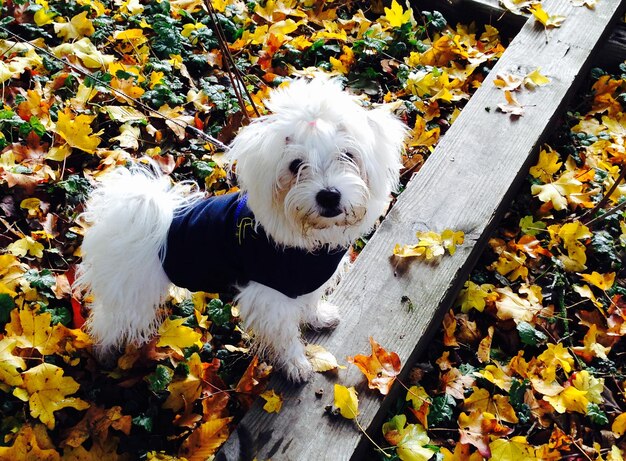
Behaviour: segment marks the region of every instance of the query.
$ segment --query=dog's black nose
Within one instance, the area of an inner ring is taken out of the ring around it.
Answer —
[[[316,196],[316,200],[318,204],[322,209],[321,215],[325,217],[333,217],[339,215],[341,212],[338,206],[340,202],[341,198],[341,193],[335,188],[326,188],[318,192]]]

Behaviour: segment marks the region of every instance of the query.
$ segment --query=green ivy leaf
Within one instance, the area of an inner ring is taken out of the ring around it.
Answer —
[[[209,303],[207,307],[207,312],[211,320],[214,324],[218,326],[222,326],[230,321],[231,317],[232,317],[231,306],[230,304],[224,304],[221,300],[217,299],[212,299]]]
[[[591,421],[591,422],[600,426],[604,426],[608,425],[609,421],[607,416],[605,412],[600,408],[598,404],[594,403],[589,403],[587,406],[587,415]]]
[[[146,377],[148,384],[149,389],[154,392],[161,392],[167,390],[168,385],[170,384],[174,375],[174,371],[170,368],[163,365],[157,365],[157,366],[154,372]],[[135,423],[134,419],[132,423]]]
[[[440,425],[438,424],[451,421],[454,414],[454,409],[456,406],[456,402],[453,397],[447,394],[433,397],[427,418],[428,420],[429,427]]]
[[[0,325],[3,325],[10,320],[10,314],[11,310],[16,306],[11,296],[3,292],[0,296]]]
[[[548,339],[546,335],[540,331],[535,329],[532,325],[525,321],[521,321],[517,326],[517,328],[521,341],[525,344],[532,346],[536,346],[541,343]]]

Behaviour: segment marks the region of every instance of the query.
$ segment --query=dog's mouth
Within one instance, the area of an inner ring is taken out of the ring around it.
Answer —
[[[319,215],[325,218],[333,218],[342,214],[343,212],[340,208],[336,207],[334,208],[324,208],[320,211]]]
[[[316,213],[312,213],[308,214],[306,220],[311,228],[320,230],[325,229],[329,229],[334,227],[341,228],[345,228],[357,225],[361,222],[365,214],[365,208],[358,207],[356,208],[342,208],[324,209],[320,210]]]

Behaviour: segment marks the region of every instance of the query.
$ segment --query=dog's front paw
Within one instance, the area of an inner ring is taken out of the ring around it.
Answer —
[[[282,370],[287,379],[296,384],[303,383],[310,380],[314,372],[311,364],[305,355],[291,358],[290,360],[284,362]]]
[[[339,323],[341,319],[338,307],[326,301],[321,301],[311,313],[307,319],[306,323],[314,329],[318,329],[335,328]]]

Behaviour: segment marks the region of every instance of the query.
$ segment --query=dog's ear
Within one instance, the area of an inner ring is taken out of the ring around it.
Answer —
[[[401,166],[401,156],[404,149],[404,142],[408,132],[407,126],[398,118],[392,113],[388,105],[383,105],[371,110],[367,112],[367,118],[374,135],[374,151],[375,161],[387,174],[387,178],[388,184],[392,190],[396,189],[399,181],[399,173]]]

